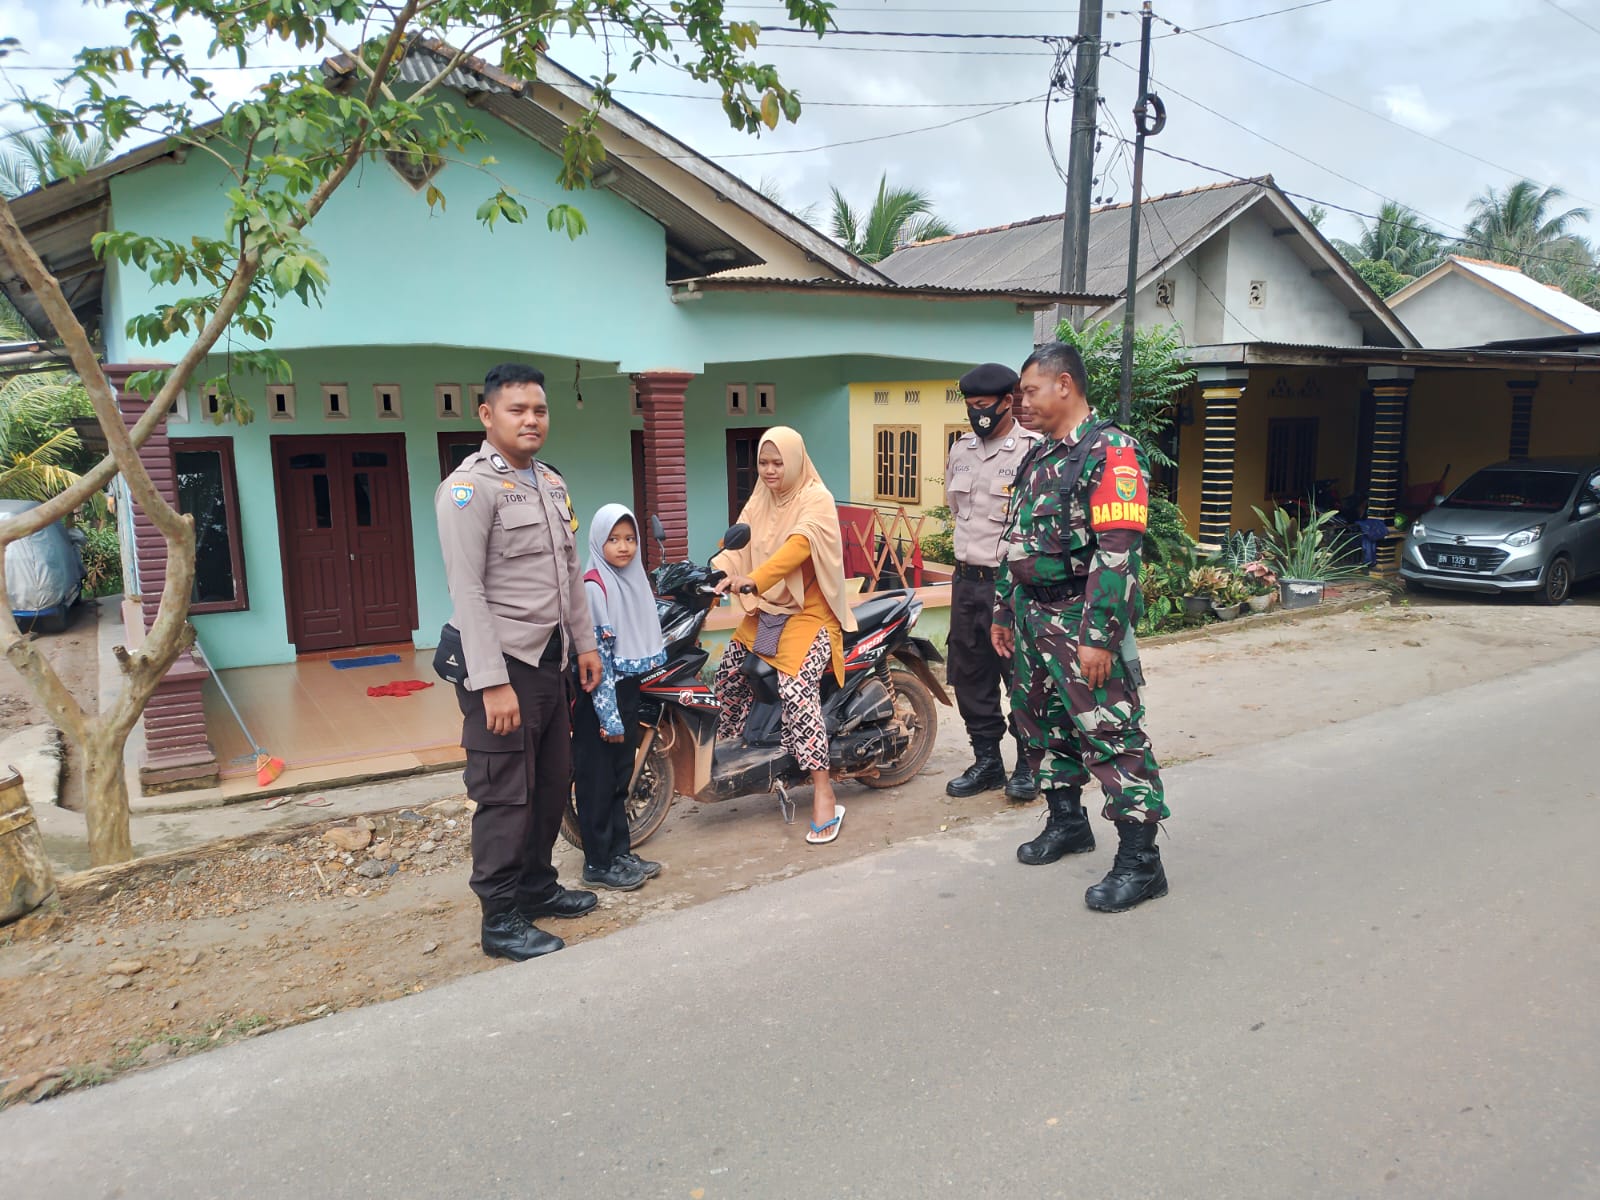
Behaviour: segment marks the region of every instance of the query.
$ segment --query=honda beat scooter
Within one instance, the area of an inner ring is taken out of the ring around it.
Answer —
[[[741,737],[717,741],[720,700],[703,678],[710,654],[697,643],[725,573],[689,561],[661,565],[651,574],[668,661],[641,677],[640,740],[626,808],[632,846],[639,846],[658,830],[680,790],[698,802],[716,802],[747,795],[774,794],[787,821],[795,815],[787,789],[810,781],[781,743],[781,712],[775,668],[751,653],[741,667],[756,698]],[[928,762],[937,734],[935,699],[948,706],[952,702],[928,665],[944,661],[933,643],[912,635],[923,606],[911,590],[881,592],[853,609],[859,629],[844,635],[845,681],[841,686],[830,669],[821,680],[822,709],[829,740],[831,773],[835,779],[855,779],[872,788],[889,788],[908,782]],[[738,523],[727,530],[718,549],[741,549],[749,543],[750,527]],[[582,847],[575,805],[570,798],[561,828],[569,843]],[[664,529],[653,515],[652,534],[664,551]]]

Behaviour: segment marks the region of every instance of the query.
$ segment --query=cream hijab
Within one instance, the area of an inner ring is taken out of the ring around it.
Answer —
[[[763,436],[760,447],[773,444],[784,462],[783,478],[776,492],[760,481],[739,516],[752,530],[750,545],[739,551],[722,551],[713,564],[730,574],[748,575],[772,557],[792,535],[803,535],[810,545],[812,566],[819,587],[843,631],[854,631],[857,627],[844,584],[842,532],[835,502],[808,455],[801,435],[790,427],[774,427]],[[797,569],[757,598],[742,595],[736,598],[746,610],[791,615],[801,612],[805,604],[802,573]]]

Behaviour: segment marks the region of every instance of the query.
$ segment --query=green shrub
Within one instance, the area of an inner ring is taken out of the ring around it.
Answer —
[[[113,523],[104,525],[80,527],[87,538],[81,549],[85,578],[84,587],[89,594],[96,597],[117,594],[123,590],[121,552],[116,528]]]
[[[923,533],[918,541],[925,560],[946,564],[954,564],[952,513],[948,505],[927,509],[924,529],[937,525],[939,532]]]

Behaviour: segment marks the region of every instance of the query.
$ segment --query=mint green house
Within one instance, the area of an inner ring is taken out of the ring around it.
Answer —
[[[902,287],[634,113],[612,107],[600,127],[610,154],[593,190],[574,197],[590,229],[573,242],[537,221],[487,230],[473,215],[486,184],[473,167],[445,165],[427,181],[381,160],[367,162],[316,221],[313,238],[330,262],[332,283],[323,307],[279,306],[273,346],[293,364],[292,384],[242,388],[256,415],[247,426],[211,420],[216,398],[193,394],[143,452],[157,477],[196,518],[200,541],[193,618],[205,656],[219,669],[292,662],[299,656],[432,646],[450,611],[431,502],[442,475],[482,439],[475,403],[486,368],[505,360],[527,361],[545,371],[553,423],[544,456],[567,476],[581,519],[614,500],[663,519],[669,556],[706,555],[753,483],[754,445],[766,426],[794,425],[841,503],[849,496],[849,386],[853,380],[953,377],[978,360],[1020,361],[1032,348],[1033,312],[1060,299],[1049,293]],[[16,201],[14,210],[83,315],[100,322],[108,374],[119,387],[141,359],[124,326],[173,294],[136,272],[102,267],[88,250],[94,232],[119,227],[177,239],[221,228],[223,173],[210,156],[148,147]],[[536,205],[560,200],[558,143],[565,125],[592,97],[579,78],[546,61],[537,84],[518,82],[481,63],[451,76],[489,136],[496,176]],[[216,759],[193,726],[192,665],[178,668],[147,716],[148,773],[165,781],[215,778]],[[166,567],[160,540],[129,514],[129,587],[152,609]],[[0,285],[43,334],[47,323],[10,268],[0,262]],[[430,211],[419,190],[429,181],[446,193],[448,206]],[[143,405],[121,392],[130,421]]]

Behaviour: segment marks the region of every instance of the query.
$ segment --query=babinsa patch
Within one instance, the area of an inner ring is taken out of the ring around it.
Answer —
[[[1142,531],[1146,528],[1148,520],[1148,502],[1147,487],[1134,450],[1127,446],[1108,446],[1103,475],[1090,496],[1090,524],[1097,531],[1120,529]]]

